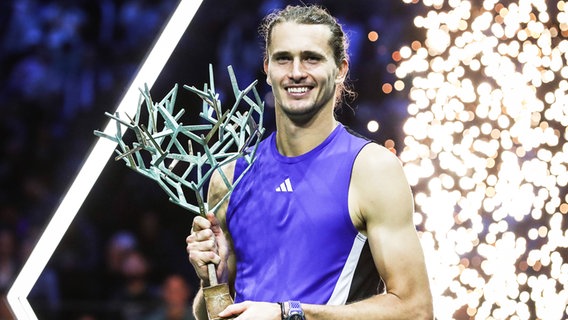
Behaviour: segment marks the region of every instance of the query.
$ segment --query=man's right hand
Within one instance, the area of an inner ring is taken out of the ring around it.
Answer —
[[[205,286],[210,285],[208,275],[207,264],[212,263],[217,266],[217,275],[219,282],[227,282],[227,261],[229,254],[228,244],[222,229],[218,220],[213,213],[207,213],[206,217],[200,216],[196,216],[193,221],[190,235],[186,239],[187,246],[186,248],[189,255],[189,259],[197,274],[202,280]]]

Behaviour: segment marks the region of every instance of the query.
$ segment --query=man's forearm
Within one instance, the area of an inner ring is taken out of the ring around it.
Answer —
[[[423,301],[403,302],[396,296],[389,294],[382,294],[352,304],[336,306],[302,304],[306,319],[313,320],[335,320],[364,319],[374,319],[378,320],[385,319],[433,319],[433,312],[430,298],[426,297]]]

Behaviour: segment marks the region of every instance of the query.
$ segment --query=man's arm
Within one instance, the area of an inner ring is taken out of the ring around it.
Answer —
[[[326,319],[433,319],[432,301],[422,248],[418,238],[413,221],[414,203],[411,191],[398,158],[388,150],[376,144],[369,144],[363,149],[355,162],[349,196],[350,212],[356,227],[367,235],[374,261],[378,270],[386,285],[386,294],[381,294],[349,305],[337,307],[308,305],[303,305],[308,320]]]
[[[201,286],[195,297],[193,304],[193,308],[196,319],[200,319],[204,320],[208,319],[202,288],[210,285],[208,279],[207,264],[212,263],[216,264],[218,279],[222,282],[228,282],[231,290],[233,290],[235,267],[235,261],[230,236],[227,231],[225,219],[228,201],[227,199],[219,208],[215,214],[209,212],[205,218],[200,216],[195,217],[192,226],[191,234],[186,238],[189,259],[201,280]],[[208,197],[208,203],[210,207],[214,206],[224,197],[228,190],[219,173],[215,171],[212,176],[209,184]],[[234,161],[222,169],[229,181],[232,181],[234,166]]]

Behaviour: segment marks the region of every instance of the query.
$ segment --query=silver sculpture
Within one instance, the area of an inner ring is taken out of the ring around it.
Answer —
[[[204,124],[185,125],[180,122],[182,116],[186,111],[182,108],[174,114],[178,84],[159,102],[154,102],[147,87],[142,90],[137,112],[134,116],[125,115],[127,119],[121,118],[121,114],[105,114],[116,122],[117,130],[115,137],[96,130],[95,135],[109,139],[118,144],[116,160],[123,160],[127,166],[142,175],[155,181],[167,194],[172,202],[194,213],[203,215],[207,212],[215,212],[232,191],[253,163],[258,145],[264,132],[263,121],[264,104],[257,91],[255,81],[243,90],[239,89],[232,67],[228,67],[229,74],[235,99],[234,105],[224,111],[214,84],[213,69],[210,64],[209,69],[210,84],[205,84],[203,90],[184,85],[184,88],[199,96],[202,101],[202,109],[199,115]],[[218,284],[214,264],[208,264],[210,287],[204,289],[207,308],[210,319],[218,319],[217,314],[232,302],[227,284]],[[219,173],[228,190],[224,197],[211,209],[205,200],[204,191],[208,181],[215,170]],[[243,156],[248,165],[241,175],[229,181],[221,169],[222,166]],[[127,143],[122,131],[123,126],[134,133],[133,142]],[[193,204],[188,201],[186,195],[188,191],[194,193],[197,204]],[[238,109],[244,103],[248,107],[243,113]],[[147,114],[143,114],[143,104]]]

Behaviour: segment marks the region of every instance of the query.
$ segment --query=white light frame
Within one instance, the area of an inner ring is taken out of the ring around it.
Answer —
[[[16,319],[38,319],[33,310],[27,298],[29,294],[77,213],[116,148],[117,143],[99,137],[82,167],[53,216],[7,294],[8,305]],[[124,95],[115,112],[132,114],[136,113],[139,96],[139,89],[146,85],[151,88],[194,17],[203,0],[181,0],[150,51],[131,84]],[[104,130],[105,135],[115,136],[117,131],[116,124],[110,119]]]

